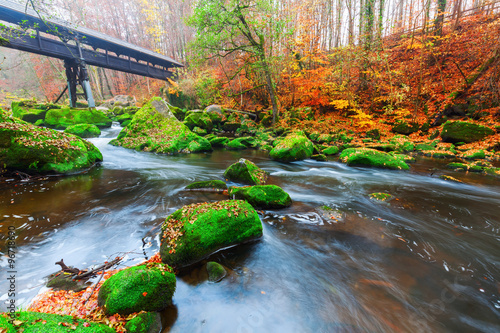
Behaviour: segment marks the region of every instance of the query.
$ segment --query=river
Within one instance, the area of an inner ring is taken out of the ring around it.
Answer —
[[[4,276],[8,269],[5,239],[8,227],[14,228],[17,235],[16,272],[17,304],[24,308],[43,287],[43,277],[58,270],[54,263],[62,258],[69,265],[85,268],[126,252],[124,266],[143,261],[142,238],[151,243],[145,254],[149,256],[160,248],[156,235],[165,217],[185,204],[225,199],[221,194],[182,191],[184,187],[194,181],[221,179],[225,169],[241,157],[249,159],[270,173],[270,182],[280,186],[290,194],[294,203],[289,209],[259,212],[264,228],[264,235],[260,241],[217,253],[212,258],[229,268],[230,275],[218,283],[207,282],[203,269],[194,269],[190,274],[178,277],[173,306],[165,312],[165,332],[500,332],[500,181],[491,177],[445,172],[466,181],[461,184],[438,179],[442,163],[424,159],[417,160],[410,172],[351,167],[335,161],[319,162],[309,160],[287,164],[270,160],[265,153],[253,150],[237,151],[217,150],[211,153],[173,156],[163,156],[111,146],[106,144],[120,132],[116,125],[92,141],[105,156],[102,165],[85,174],[50,178],[35,182],[0,184],[1,271],[0,300],[6,301],[9,285]],[[372,192],[389,192],[396,198],[389,202],[378,202],[368,198]]]

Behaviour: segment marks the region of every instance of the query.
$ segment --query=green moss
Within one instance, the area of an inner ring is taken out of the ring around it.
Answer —
[[[424,156],[426,156],[434,158],[453,158],[457,156],[453,153],[453,152],[445,150],[429,150],[431,151],[426,151],[424,154]]]
[[[125,114],[119,115],[120,116],[116,117],[116,121],[118,121],[122,126],[126,126],[122,124],[126,121],[131,121],[133,119],[133,115],[132,115],[128,113],[123,113]]]
[[[141,265],[127,268],[113,275],[104,282],[99,291],[98,299],[98,303],[104,310],[106,314],[111,315],[117,313],[123,315],[127,315],[135,312],[146,311],[161,311],[171,304],[176,285],[176,279],[170,268],[163,264],[153,264]]]
[[[366,132],[366,137],[370,138],[374,140],[379,140],[381,135],[379,130],[377,129],[373,129]]]
[[[447,164],[447,168],[457,170],[461,170],[465,171],[469,168],[467,164],[454,162],[452,163]]]
[[[82,138],[87,138],[98,137],[101,133],[100,129],[95,125],[91,124],[78,124],[76,125],[72,125],[66,128],[64,132],[67,133],[76,135]]]
[[[230,197],[246,200],[249,203],[256,209],[277,209],[289,207],[292,203],[290,196],[281,188],[275,185],[255,185],[257,186],[243,187],[230,187],[228,191]]]
[[[335,155],[339,153],[339,148],[336,146],[330,146],[323,150],[322,153],[326,155]]]
[[[441,136],[443,141],[452,143],[461,142],[469,143],[481,140],[490,135],[494,134],[494,132],[491,128],[473,123],[460,121],[450,122],[452,121],[448,121],[444,124]]]
[[[311,156],[311,159],[318,161],[327,161],[327,159],[326,155],[322,154],[316,154]]]
[[[419,152],[433,150],[435,150],[435,145],[434,145],[427,143],[420,143],[415,146],[415,150]]]
[[[250,161],[242,158],[237,162],[228,167],[224,173],[224,177],[229,180],[245,184],[254,185],[258,185],[265,184],[268,174],[257,166],[257,165]]]
[[[102,111],[95,109],[79,109],[63,108],[61,109],[51,109],[47,111],[44,122],[46,126],[52,127],[58,129],[64,129],[69,126],[77,124],[93,124],[100,128],[111,127],[112,121]]]
[[[209,139],[209,141],[213,148],[217,147],[222,147],[226,145],[230,140],[229,138],[225,137],[216,137]]]
[[[227,186],[225,182],[220,180],[211,180],[209,181],[202,181],[191,183],[190,185],[186,186],[186,189],[213,189],[226,190]]]
[[[391,194],[380,192],[377,193],[372,193],[369,195],[371,199],[374,199],[380,201],[388,201],[394,197]]]
[[[206,265],[207,272],[208,274],[208,278],[210,282],[218,282],[223,279],[226,275],[227,273],[224,267],[218,263],[211,261],[213,262],[208,262]]]
[[[237,121],[228,121],[224,123],[223,122],[222,128],[224,131],[229,132],[236,132],[241,126],[241,122]]]
[[[306,137],[304,133],[299,131],[289,134],[284,138],[280,139],[270,153],[270,157],[273,159],[286,162],[302,160],[310,157],[313,153],[314,146],[312,142]]]
[[[380,144],[375,144],[367,145],[367,148],[369,148],[381,151],[387,152],[391,152],[397,150],[397,146],[393,144],[382,144],[378,143]]]
[[[408,170],[409,168],[405,162],[398,159],[387,153],[367,148],[348,148],[341,153],[340,158],[343,162],[349,165],[360,165],[391,169],[399,169]]]
[[[209,132],[213,129],[213,123],[210,117],[207,113],[203,112],[199,112],[189,111],[184,119],[184,124],[190,128],[191,130],[195,128],[193,127],[198,127],[203,129]]]
[[[116,331],[103,324],[100,324],[80,319],[77,319],[71,316],[34,312],[22,311],[16,313],[16,319],[22,323],[16,326],[17,332],[30,333],[64,333],[68,332],[81,333],[113,333]],[[84,323],[87,323],[88,327],[84,327]]]
[[[220,249],[262,237],[262,225],[255,209],[248,202],[237,200],[235,201],[225,201],[188,205],[176,211],[168,217],[162,227],[160,254],[163,262],[178,268],[192,265]]]
[[[90,167],[96,162],[102,161],[102,155],[96,147],[91,143],[71,135],[58,132],[51,129],[37,127],[31,124],[21,121],[8,121],[0,123],[0,165],[7,165],[7,169],[19,170],[29,173],[68,173]],[[4,112],[0,108],[0,113]]]
[[[230,141],[225,144],[225,148],[231,150],[240,150],[249,148],[249,145],[245,144],[247,142],[246,138],[238,138]]]
[[[469,150],[465,152],[460,156],[463,158],[470,160],[484,159],[486,157],[485,152],[484,150]]]
[[[163,115],[154,105],[160,105],[165,103],[160,98],[156,97],[151,100],[136,113],[128,126],[122,129],[117,139],[110,142],[111,144],[137,150],[169,154],[180,153],[189,153],[210,151],[212,148],[209,141],[192,132],[182,123],[177,120],[174,116]]]
[[[125,328],[127,333],[156,333],[160,332],[162,328],[161,317],[158,312],[145,312],[147,313],[142,313],[138,315],[134,318],[126,323]]]
[[[410,152],[414,150],[414,145],[406,136],[396,135],[390,141],[390,143],[395,145],[396,146],[396,150],[400,152]]]

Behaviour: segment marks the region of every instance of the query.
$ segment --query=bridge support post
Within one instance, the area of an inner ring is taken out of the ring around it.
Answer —
[[[64,63],[66,71],[68,91],[70,103],[70,107],[76,107],[77,97],[77,84],[81,85],[86,99],[90,108],[95,107],[95,102],[93,98],[85,62],[69,59],[65,59]]]

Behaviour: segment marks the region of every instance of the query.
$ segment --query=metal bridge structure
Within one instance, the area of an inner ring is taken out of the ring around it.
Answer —
[[[0,0],[0,31],[0,46],[60,59],[64,61],[67,80],[67,85],[56,102],[68,91],[69,98],[71,107],[76,107],[77,96],[83,95],[87,101],[89,107],[95,107],[95,102],[93,98],[88,75],[87,65],[95,66],[162,80],[166,80],[174,74],[169,70],[184,65],[168,57],[111,36],[55,18],[47,18],[48,15],[12,1]],[[82,86],[83,94],[77,94],[77,85]]]

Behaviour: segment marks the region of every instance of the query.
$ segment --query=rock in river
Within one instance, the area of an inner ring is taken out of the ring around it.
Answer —
[[[163,262],[176,268],[182,268],[193,264],[221,249],[256,239],[262,236],[262,225],[257,213],[249,203],[239,200],[194,204],[185,206],[175,212],[168,217],[162,226],[160,254]]]
[[[228,167],[224,173],[224,177],[229,180],[245,184],[254,185],[258,185],[265,184],[268,176],[266,172],[259,168],[257,165],[250,161],[242,158],[237,162]]]
[[[102,155],[98,149],[91,143],[77,137],[46,128],[41,128],[25,122],[16,118],[9,117],[6,112],[0,109],[0,167],[9,170],[18,170],[30,173],[69,173],[92,166],[96,162],[102,161]]]
[[[103,283],[100,289],[98,297],[98,303],[108,315],[116,314],[127,315],[135,312],[146,311],[161,311],[171,304],[176,285],[176,280],[175,276],[167,265],[157,263],[153,264],[141,265],[127,268],[113,275]]]
[[[343,151],[340,156],[340,160],[349,165],[357,165],[370,166],[374,167],[401,170],[399,169],[408,170],[409,166],[403,161],[385,152],[379,151],[373,149],[365,148],[348,148]]]
[[[255,209],[276,209],[289,207],[292,203],[290,196],[281,188],[275,185],[255,185],[257,186],[241,187],[229,187],[229,193],[230,197],[234,197],[238,199],[242,199],[248,201]]]
[[[306,136],[303,132],[300,131],[289,134],[284,138],[280,139],[277,145],[271,150],[270,154],[271,158],[277,160],[286,162],[302,160],[311,157],[314,148],[313,144]]]

